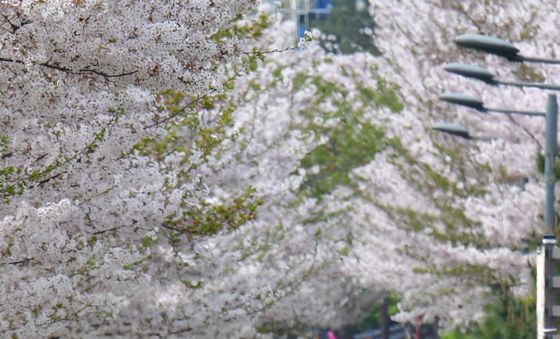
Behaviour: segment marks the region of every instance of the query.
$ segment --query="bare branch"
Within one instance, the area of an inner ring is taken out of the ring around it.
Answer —
[[[261,55],[266,54],[279,53],[288,51],[292,50],[296,50],[299,48],[297,47],[286,47],[288,48],[280,49],[276,48],[276,49],[265,51],[246,51],[242,53],[245,55]]]
[[[1,265],[16,265],[25,264],[29,263],[29,262],[34,260],[34,258],[32,257],[28,257],[30,258],[27,258],[19,260],[9,262],[1,263]]]
[[[110,74],[99,70],[87,68],[83,68],[79,70],[76,70],[69,68],[57,65],[47,62],[38,65],[48,68],[71,74],[84,75],[82,74],[90,73],[101,76],[106,79],[104,80],[110,81],[111,78],[115,78],[122,77],[134,74],[138,72],[138,70],[131,71],[115,74]],[[24,62],[20,60],[6,58],[0,57],[0,62],[14,63],[19,64],[24,64]]]
[[[97,235],[106,233],[117,230],[118,228],[119,227],[115,227],[108,229],[104,230],[100,230],[92,233],[93,235]]]
[[[32,20],[20,21],[20,24],[18,25],[11,21],[9,17],[8,16],[4,14],[0,14],[4,19],[5,20],[4,22],[9,24],[11,28],[11,32],[10,30],[4,29],[6,31],[12,34],[15,34],[19,29],[28,24],[32,23]]]
[[[187,332],[192,331],[192,328],[188,327],[186,328],[173,331],[170,331],[169,334],[175,335]]]
[[[165,223],[162,223],[161,226],[167,229],[179,232],[185,232],[185,230],[178,228],[170,226]]]
[[[50,181],[50,180],[58,178],[63,173],[58,173],[48,178],[42,180],[38,182],[37,186],[40,186]]]

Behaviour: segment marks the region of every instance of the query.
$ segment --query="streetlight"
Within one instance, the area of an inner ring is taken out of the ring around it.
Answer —
[[[473,139],[473,138],[467,130],[462,126],[457,124],[452,123],[440,122],[442,123],[437,123],[432,126],[432,130],[434,130],[445,133],[455,136],[458,136],[468,140]]]
[[[452,135],[453,136],[457,136],[468,140],[483,141],[490,141],[494,139],[490,137],[484,137],[472,135],[471,133],[462,126],[458,124],[445,122],[440,122],[432,125],[431,129],[440,132]]]
[[[491,108],[485,107],[481,99],[470,96],[457,93],[452,93],[448,92],[440,96],[439,98],[444,101],[451,103],[468,107],[475,109],[480,112],[485,113],[492,112],[508,114],[512,114],[532,116],[537,116],[546,117],[546,112],[526,111],[515,110],[496,108]]]
[[[557,153],[557,125],[558,105],[555,95],[548,95],[546,113],[505,109],[486,108],[480,99],[456,93],[445,93],[440,98],[444,101],[473,108],[481,112],[493,112],[509,114],[519,114],[545,117],[545,176],[546,180],[545,193],[545,224],[547,233],[542,240],[542,246],[537,251],[537,339],[559,338],[558,333],[557,323],[560,316],[560,306],[556,305],[556,296],[560,287],[560,277],[557,277],[556,264],[554,260],[560,259],[560,248],[556,247],[554,211],[554,205],[555,199],[554,192],[556,180],[553,170],[554,157]],[[544,58],[528,57],[519,54],[520,50],[508,42],[498,38],[472,34],[465,34],[456,38],[455,43],[462,47],[471,48],[502,57],[515,62],[531,62],[560,64],[560,60]],[[560,85],[537,83],[497,80],[494,75],[486,69],[479,66],[453,63],[445,66],[444,69],[449,72],[482,81],[491,85],[504,85],[524,88],[529,87],[550,90],[560,91]],[[433,129],[468,139],[474,139],[465,129],[457,124],[435,124]]]
[[[547,227],[546,243],[550,243],[553,238],[555,225],[554,215],[554,209],[555,193],[554,191],[556,179],[553,170],[554,157],[557,152],[557,121],[558,107],[555,95],[549,95],[548,100],[546,113],[540,112],[511,110],[507,109],[500,109],[486,108],[481,100],[476,98],[460,94],[452,93],[447,93],[440,96],[443,101],[465,106],[484,112],[488,111],[507,114],[515,114],[546,117],[545,146],[545,171],[546,183],[545,206],[545,224]],[[460,137],[470,140],[474,139],[481,140],[482,138],[478,137],[474,137],[463,127],[457,124],[449,123],[435,123],[431,129]]]
[[[458,63],[451,63],[443,67],[448,72],[479,80],[491,85],[504,85],[518,87],[522,88],[529,87],[549,90],[560,91],[560,85],[526,82],[507,81],[496,79],[492,73],[486,69],[476,65],[470,65]]]
[[[530,62],[554,64],[560,64],[560,60],[546,58],[528,57],[519,54],[520,50],[509,42],[499,38],[474,34],[465,34],[457,37],[454,41],[458,46],[475,49],[484,52],[506,58],[510,61],[519,62]]]
[[[554,190],[556,179],[553,172],[554,157],[557,152],[557,121],[558,107],[555,95],[549,95],[548,98],[546,113],[526,111],[520,111],[505,109],[491,109],[491,111],[501,113],[522,114],[546,117],[545,167],[546,186],[545,207],[545,220],[546,230],[550,236],[555,234],[554,207]],[[546,89],[560,90],[560,86],[551,84],[509,82],[496,80],[492,74],[485,69],[478,66],[458,64],[449,64],[443,67],[447,71],[486,82],[490,84],[497,84],[514,86],[519,87],[536,87]],[[470,107],[481,111],[488,110],[479,99],[454,93],[445,93],[440,98],[445,101]]]

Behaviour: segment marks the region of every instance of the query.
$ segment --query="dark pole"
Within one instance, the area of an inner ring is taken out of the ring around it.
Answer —
[[[547,108],[546,125],[545,160],[546,193],[545,198],[545,222],[547,235],[551,236],[555,235],[555,215],[554,211],[555,193],[555,183],[556,179],[553,168],[555,155],[557,151],[557,120],[558,108],[556,96],[552,94],[548,96]]]
[[[389,339],[389,330],[388,325],[389,321],[388,312],[388,298],[386,295],[383,300],[381,307],[380,313],[381,331],[381,338],[384,339]]]

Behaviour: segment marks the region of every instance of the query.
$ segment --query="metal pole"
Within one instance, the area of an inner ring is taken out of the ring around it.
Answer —
[[[507,114],[513,114],[520,115],[533,116],[546,117],[547,114],[544,112],[529,111],[513,110],[497,108],[487,108],[485,106],[483,112],[493,112]]]
[[[555,212],[554,208],[555,196],[554,192],[556,179],[553,168],[554,160],[557,150],[557,117],[558,109],[556,95],[549,95],[547,103],[545,146],[545,178],[546,182],[545,193],[545,234],[542,240],[542,244],[537,250],[537,258],[536,262],[537,276],[536,287],[537,339],[556,338],[558,332],[556,319],[558,316],[556,302],[556,296],[559,285],[556,276],[556,260],[560,259],[560,254],[556,246],[555,231]]]
[[[560,60],[545,58],[534,57],[520,56],[522,60],[520,61],[527,62],[544,63],[551,64],[560,64]]]
[[[547,235],[555,235],[555,215],[554,211],[555,193],[554,191],[556,178],[553,170],[554,158],[557,151],[557,121],[558,107],[556,97],[556,95],[548,95],[546,122],[545,163],[546,193],[545,200],[545,223]]]
[[[525,82],[504,81],[500,80],[492,79],[493,84],[511,86],[523,88],[527,87],[536,88],[547,90],[559,91],[560,89],[560,85],[539,83]]]

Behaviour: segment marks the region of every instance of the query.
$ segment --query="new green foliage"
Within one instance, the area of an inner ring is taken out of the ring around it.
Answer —
[[[233,230],[250,221],[255,219],[258,207],[263,202],[257,196],[254,188],[248,187],[245,191],[230,201],[213,204],[206,202],[201,202],[201,206],[193,206],[179,213],[172,214],[167,216],[163,226],[172,237],[170,239],[179,235],[186,235],[190,237],[198,235],[212,235],[224,229]]]
[[[366,164],[372,160],[377,152],[384,146],[383,143],[384,133],[382,129],[374,125],[367,123],[356,125],[354,121],[342,121],[331,133],[328,142],[317,147],[306,155],[302,160],[301,164],[305,168],[319,167],[318,173],[308,175],[304,187],[310,191],[314,195],[320,195],[329,193],[338,185],[351,185],[350,173],[353,169]]]
[[[320,137],[327,137],[328,141],[318,146],[308,153],[301,161],[301,166],[308,170],[303,187],[312,195],[318,197],[331,192],[339,185],[352,186],[352,181],[350,175],[353,170],[372,161],[377,153],[393,145],[394,140],[387,137],[383,125],[364,119],[365,111],[377,107],[385,107],[394,112],[400,112],[404,107],[396,92],[397,86],[380,78],[377,82],[377,88],[363,87],[356,81],[358,97],[362,104],[357,109],[353,102],[356,98],[350,97],[349,92],[333,82],[328,81],[317,75],[311,76],[300,73],[295,76],[293,83],[293,90],[297,91],[306,86],[314,86],[316,94],[311,107],[317,107],[326,100],[332,100],[334,109],[323,111],[311,108],[303,112],[312,122],[316,116],[325,120],[335,119],[337,123],[329,124],[309,122],[307,130]]]
[[[456,329],[448,333],[442,335],[441,339],[509,339],[513,338],[520,339],[530,339],[535,338],[536,328],[536,323],[535,302],[534,293],[530,293],[527,297],[522,298],[514,296],[509,292],[503,292],[498,293],[499,297],[496,301],[487,305],[485,309],[485,316],[483,320],[478,323],[473,323],[466,328]]]
[[[369,312],[364,319],[363,318],[357,327],[357,330],[364,331],[373,328],[377,328],[381,327],[381,320],[383,316],[383,307],[381,302],[372,306]],[[390,317],[398,313],[398,304],[402,298],[398,294],[390,293],[386,296],[385,300],[387,307],[387,315]]]

